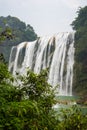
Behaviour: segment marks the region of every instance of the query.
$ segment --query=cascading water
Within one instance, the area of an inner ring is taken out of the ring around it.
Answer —
[[[33,42],[24,42],[18,45],[19,46],[12,47],[9,63],[9,69],[15,76],[16,72],[17,72],[21,74],[25,73],[27,67],[28,67],[36,73],[38,73],[43,69],[49,68],[48,82],[53,86],[59,85],[59,90],[58,90],[60,95],[72,95],[73,74],[74,56],[74,50],[75,52],[74,45],[74,34],[73,32],[71,33],[58,33],[58,34],[51,37],[42,37],[37,40]]]

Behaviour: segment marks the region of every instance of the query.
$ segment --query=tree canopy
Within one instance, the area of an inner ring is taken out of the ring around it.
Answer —
[[[71,24],[74,30],[80,30],[78,29],[86,26],[87,26],[87,6],[83,7],[85,8],[81,8],[81,6],[77,12],[78,15],[72,23],[73,24]],[[87,29],[87,28],[86,27],[86,29]]]
[[[0,44],[1,42],[0,47],[0,53],[2,53],[3,54],[6,61],[8,62],[9,60],[10,53],[12,46],[18,45],[20,43],[26,41],[32,41],[37,39],[37,35],[34,30],[32,26],[29,24],[27,25],[16,17],[9,16],[5,17],[1,16],[0,19]]]
[[[11,28],[13,33],[14,33],[14,40],[16,43],[24,41],[31,41],[36,39],[37,37],[37,35],[34,31],[33,27],[30,25],[29,24],[27,25],[23,22],[21,21],[16,17],[9,16],[5,17],[1,16],[0,19],[0,28],[1,28],[0,32],[4,31],[6,28]]]
[[[75,36],[75,65],[74,80],[74,89],[73,91],[77,90],[76,91],[80,93],[78,94],[83,94],[83,95],[87,93],[87,6],[86,6],[82,8],[79,8],[78,12],[77,10],[78,15],[74,21],[72,22],[72,26],[75,31],[76,31]]]

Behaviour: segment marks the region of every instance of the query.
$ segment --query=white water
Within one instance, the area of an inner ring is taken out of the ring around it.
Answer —
[[[14,74],[12,75],[16,75],[16,72],[23,74],[25,73],[27,67],[28,67],[36,73],[39,73],[41,70],[49,67],[49,69],[48,82],[53,86],[59,85],[59,90],[58,90],[60,95],[72,95],[73,76],[74,55],[74,50],[75,52],[74,45],[74,33],[60,33],[51,37],[50,36],[42,37],[37,40],[33,42],[24,42],[15,47],[12,48],[10,57],[9,62],[9,70]]]

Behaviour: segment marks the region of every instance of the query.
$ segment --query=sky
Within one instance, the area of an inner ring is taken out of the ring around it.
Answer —
[[[70,25],[75,18],[76,16],[77,18],[77,13],[76,13],[79,8],[79,7],[83,7],[87,5],[87,0],[0,0],[0,16],[6,16],[10,15],[16,17],[17,17],[21,20],[27,24],[29,24],[33,27],[35,31],[38,35],[39,36],[55,34],[59,32],[65,32],[72,31],[72,27]]]

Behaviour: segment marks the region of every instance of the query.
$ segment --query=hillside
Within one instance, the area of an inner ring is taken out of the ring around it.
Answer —
[[[77,13],[78,13],[78,14],[77,18],[73,21],[72,26],[75,31],[76,31],[75,38],[75,49],[76,47],[75,54],[75,64],[74,69],[75,67],[74,72],[74,92],[76,92],[78,94],[83,95],[87,95],[87,6],[83,7],[85,8],[80,8]]]
[[[27,25],[23,22],[18,19],[18,18],[10,16],[5,17],[1,16],[0,19],[0,33],[4,31],[5,29],[10,28],[12,30],[13,36],[13,40],[12,38],[9,42],[9,39],[7,39],[3,42],[0,44],[0,53],[3,53],[4,56],[6,61],[8,62],[9,57],[11,49],[11,47],[20,43],[21,42],[28,41],[32,41],[36,39],[37,37],[37,35],[34,31],[33,27],[30,25],[29,24]]]

